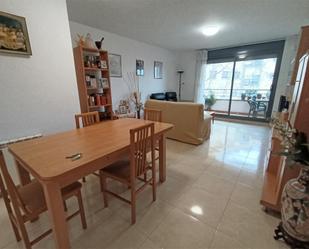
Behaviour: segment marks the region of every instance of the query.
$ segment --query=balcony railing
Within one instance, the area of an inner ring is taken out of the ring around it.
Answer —
[[[230,115],[237,115],[241,116],[252,117],[253,113],[250,113],[250,105],[248,100],[256,101],[256,102],[266,106],[267,111],[270,93],[270,89],[233,89],[231,104]],[[219,113],[228,114],[230,101],[230,89],[204,89],[204,95],[205,99],[210,97],[212,95],[214,96],[215,102],[210,108],[211,110]],[[254,113],[255,118],[265,118],[265,113],[261,112]]]
[[[240,89],[233,89],[232,94],[232,99],[235,100],[246,100],[246,99],[255,97],[259,99],[269,99],[270,94],[270,90],[268,89],[257,89],[259,88],[253,89],[244,88]],[[205,89],[203,90],[203,94],[206,98],[213,94],[216,100],[228,100],[230,99],[230,95],[231,89]]]

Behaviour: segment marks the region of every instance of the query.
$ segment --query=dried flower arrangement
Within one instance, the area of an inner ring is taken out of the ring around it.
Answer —
[[[277,153],[279,154],[286,157],[287,163],[289,165],[293,165],[296,163],[300,164],[304,167],[309,167],[309,153],[307,139],[305,133],[299,131],[295,129],[292,129],[290,126],[278,119],[274,118],[272,122],[274,125],[274,127],[279,133],[282,137],[282,143],[283,151]]]
[[[139,77],[134,74],[136,73],[132,72],[129,72],[128,71],[126,79],[125,77],[124,80],[128,88],[130,94],[129,95],[128,100],[133,104],[135,109],[137,113],[137,117],[140,118],[140,111],[142,110],[143,106],[142,102],[141,101],[141,93],[139,89]]]

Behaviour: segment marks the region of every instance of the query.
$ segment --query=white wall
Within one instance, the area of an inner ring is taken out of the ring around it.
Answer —
[[[142,93],[142,99],[145,100],[149,94],[156,92],[173,91],[177,90],[176,58],[174,52],[161,48],[153,46],[134,40],[88,26],[70,21],[70,25],[73,47],[76,46],[75,40],[78,34],[87,35],[85,34],[90,33],[94,41],[96,40],[100,40],[103,35],[104,39],[102,49],[106,50],[110,53],[120,54],[122,59],[122,78],[111,77],[112,98],[114,109],[118,108],[119,100],[127,98],[129,93],[128,90],[127,85],[124,81],[126,78],[128,72],[135,72],[135,67],[136,59],[140,59],[144,60],[145,75],[140,77],[140,89]],[[155,60],[163,62],[163,79],[154,79],[153,72],[153,65]]]
[[[281,94],[282,95],[286,95],[286,87],[290,82],[292,71],[293,69],[292,62],[296,55],[297,50],[298,46],[298,39],[299,39],[298,35],[294,35],[286,38],[284,50],[282,58],[282,61],[280,69],[276,91],[275,100],[274,98],[273,112],[277,111],[278,109],[279,102]]]
[[[181,100],[193,101],[194,99],[194,94],[195,88],[194,90],[194,85],[196,70],[196,51],[185,51],[183,52],[177,52],[177,60],[178,68],[184,70],[184,72],[182,78],[182,83],[183,81],[182,88]]]
[[[0,54],[0,141],[36,133],[53,133],[64,130],[70,129],[74,127],[74,114],[80,110],[77,91],[75,73],[66,3],[66,0],[20,0],[16,1],[8,0],[0,0],[0,10],[17,15],[24,16],[26,19],[33,55],[29,57],[25,56],[15,56],[8,54]]]

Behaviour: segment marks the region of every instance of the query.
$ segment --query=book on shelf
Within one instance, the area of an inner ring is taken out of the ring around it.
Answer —
[[[88,88],[97,88],[97,80],[95,76],[93,75],[85,75],[85,80],[87,89]]]
[[[107,105],[107,97],[105,95],[99,94],[91,94],[93,95],[88,95],[88,100],[89,106],[100,106]]]

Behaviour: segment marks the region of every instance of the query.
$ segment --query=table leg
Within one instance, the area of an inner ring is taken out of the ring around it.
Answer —
[[[70,243],[69,239],[68,228],[66,220],[66,216],[64,210],[63,201],[61,193],[61,187],[56,183],[52,182],[48,182],[43,185],[44,189],[45,197],[51,222],[52,223],[53,233],[55,241],[56,247],[57,248],[65,249],[70,248]]]
[[[166,179],[166,139],[165,135],[162,135],[159,141],[159,174],[160,182],[164,182]]]
[[[30,183],[31,182],[31,178],[29,172],[23,167],[22,166],[17,160],[15,160],[15,164],[16,166],[17,172],[20,182],[21,185],[26,185]]]

